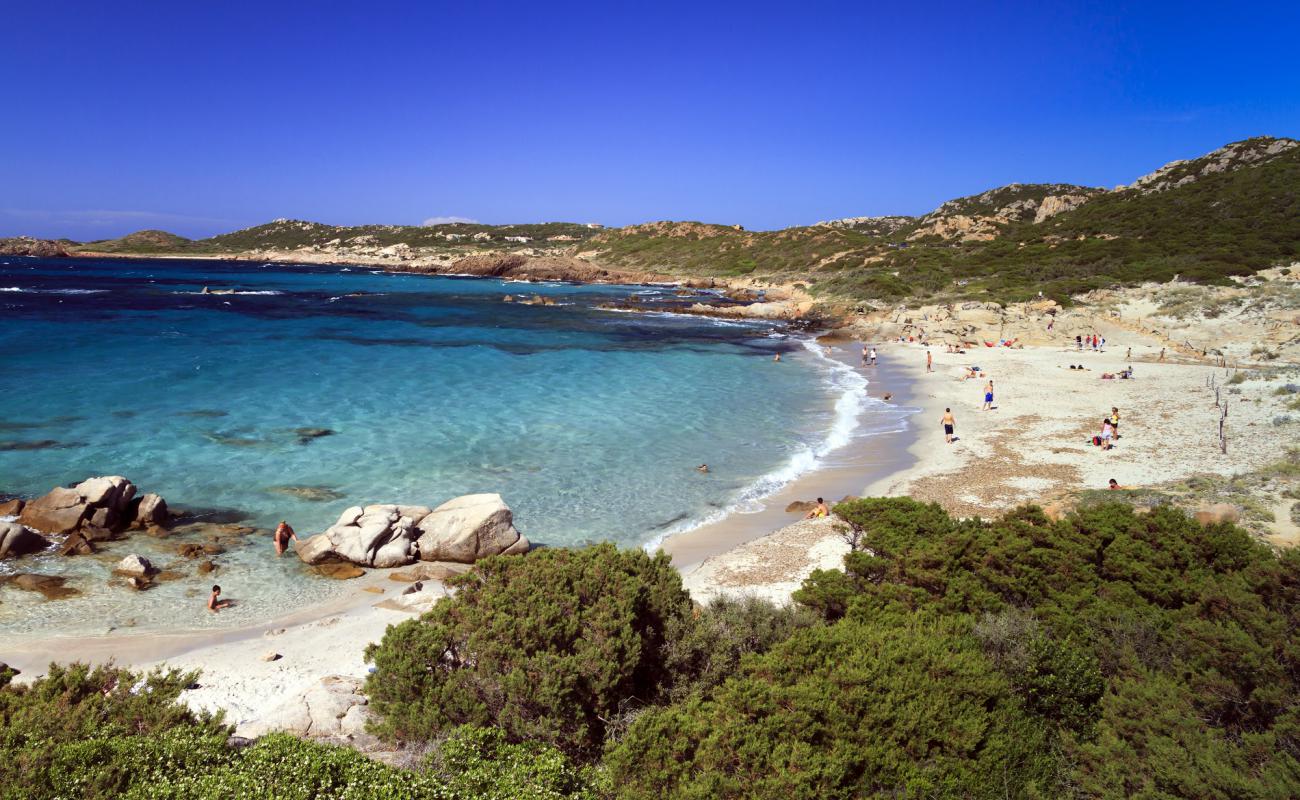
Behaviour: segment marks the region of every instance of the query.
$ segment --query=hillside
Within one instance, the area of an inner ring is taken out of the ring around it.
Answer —
[[[1114,190],[1068,184],[1012,184],[947,202],[924,216],[851,217],[776,231],[747,231],[738,226],[691,222],[660,221],[613,229],[564,222],[494,226],[467,222],[428,226],[340,226],[286,219],[196,241],[159,231],[141,231],[121,239],[66,246],[73,253],[213,255],[324,263],[355,261],[400,269],[447,271],[471,257],[567,259],[584,273],[758,280],[800,285],[824,300],[885,303],[975,300],[1008,303],[1044,295],[1063,302],[1080,293],[1117,286],[1178,279],[1211,284],[1300,260],[1300,142],[1260,136],[1227,145],[1200,158],[1173,162]],[[31,244],[13,244],[12,251],[31,250]]]
[[[76,249],[110,253],[171,253],[187,251],[195,249],[194,241],[171,233],[159,230],[141,230],[117,239],[95,241],[83,244]]]

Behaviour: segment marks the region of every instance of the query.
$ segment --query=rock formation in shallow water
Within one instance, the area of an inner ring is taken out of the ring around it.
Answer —
[[[17,521],[30,528],[47,533],[78,535],[78,543],[67,549],[70,554],[81,552],[79,541],[102,541],[114,539],[129,526],[141,528],[163,526],[170,518],[165,502],[156,493],[135,499],[135,484],[119,475],[88,478],[72,488],[57,487],[44,496],[23,505]]]
[[[522,553],[529,549],[529,542],[514,528],[512,512],[496,493],[459,497],[432,510],[426,507],[388,504],[348,508],[337,522],[323,533],[307,538],[295,547],[302,561],[313,565],[334,561],[346,561],[358,565],[382,568],[404,566],[417,560],[471,563],[490,555]]]
[[[0,559],[25,555],[41,551],[49,545],[48,541],[38,534],[19,523],[13,522],[0,522]]]
[[[157,494],[147,494],[136,500],[136,486],[120,475],[89,478],[72,488],[57,487],[45,495],[22,506],[18,521],[27,527],[49,534],[71,534],[60,551],[69,554],[86,552],[81,544],[112,539],[129,527],[154,527],[168,523],[170,518],[165,501]]]

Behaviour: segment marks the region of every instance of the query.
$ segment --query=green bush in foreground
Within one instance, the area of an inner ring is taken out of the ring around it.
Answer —
[[[461,724],[494,725],[502,729],[510,742],[537,741],[554,745],[573,755],[599,753],[607,727],[633,707],[658,702],[669,690],[675,677],[666,667],[666,641],[679,635],[691,622],[692,604],[667,556],[650,557],[642,551],[621,551],[610,544],[576,550],[546,549],[523,558],[499,557],[480,560],[475,571],[455,580],[460,592],[421,618],[390,627],[380,644],[366,650],[376,667],[365,689],[381,721],[374,727],[378,734],[404,740],[432,740],[441,732]]]
[[[643,713],[610,753],[607,762],[620,798],[851,798],[872,795],[895,797],[1016,797],[1049,780],[1054,770],[1046,726],[1026,713],[1007,680],[993,668],[970,635],[968,619],[915,616],[870,625],[852,622],[802,630],[767,654],[747,661],[742,675],[727,682],[710,697]]]

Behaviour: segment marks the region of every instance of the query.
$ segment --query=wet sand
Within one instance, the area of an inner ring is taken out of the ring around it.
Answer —
[[[734,513],[721,520],[667,538],[662,545],[682,574],[688,574],[709,558],[721,555],[800,520],[804,514],[785,511],[788,504],[797,501],[812,501],[822,496],[830,506],[847,496],[862,496],[864,488],[912,467],[918,458],[913,451],[916,438],[915,426],[908,420],[900,430],[855,438],[852,442],[827,456],[817,470],[801,476],[762,501],[763,509],[755,513]],[[879,347],[877,366],[860,367],[861,345],[852,342],[831,345],[827,355],[858,370],[869,380],[868,395],[878,400],[886,393],[893,395],[887,403],[900,409],[920,410],[914,399],[914,382],[898,359],[909,352]]]

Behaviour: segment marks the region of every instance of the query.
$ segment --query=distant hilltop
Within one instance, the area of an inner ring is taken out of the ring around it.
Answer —
[[[740,225],[661,221],[608,230],[591,223],[484,224],[456,222],[426,226],[341,226],[287,219],[194,241],[162,231],[141,231],[118,239],[90,242],[0,239],[0,253],[53,257],[78,254],[250,258],[310,263],[352,262],[437,273],[474,268],[473,274],[530,273],[544,265],[547,275],[606,278],[738,279],[798,285],[817,297],[882,302],[958,299],[1010,302],[1042,295],[1059,299],[1112,286],[1174,279],[1210,283],[1300,261],[1300,142],[1287,138],[1258,137],[1226,145],[1200,158],[1176,161],[1114,189],[1063,184],[1012,184],[948,201],[923,216],[849,217],[775,231],[745,231]]]

